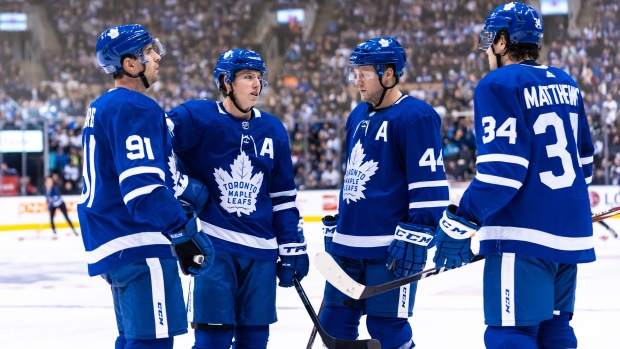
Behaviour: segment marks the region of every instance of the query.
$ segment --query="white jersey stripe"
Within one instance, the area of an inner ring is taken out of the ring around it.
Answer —
[[[497,176],[478,173],[475,178],[482,182],[492,184],[505,186],[514,188],[518,190],[522,186],[521,182],[515,180]]]
[[[295,189],[293,190],[286,191],[271,193],[269,194],[270,198],[273,198],[285,196],[293,196],[297,194],[297,190]]]
[[[339,244],[351,247],[361,247],[368,248],[384,246],[389,246],[394,239],[394,235],[370,236],[355,236],[343,234],[336,231],[333,236],[333,242]]]
[[[501,303],[500,307],[502,314],[502,326],[515,326],[515,314],[516,306],[514,282],[515,276],[515,253],[503,253],[502,258],[501,271],[500,275],[501,279],[500,296],[499,298]]]
[[[154,190],[159,187],[164,187],[165,189],[165,186],[160,184],[155,184],[153,185],[145,186],[134,190],[125,195],[123,199],[126,205],[130,200],[131,200],[139,196],[151,193]]]
[[[528,242],[563,251],[575,251],[586,250],[594,248],[593,236],[572,238],[570,237],[562,237],[538,230],[525,228],[504,226],[484,226],[478,231],[479,241],[490,240],[511,240]]]
[[[486,155],[481,155],[477,157],[476,164],[487,162],[501,162],[518,164],[528,168],[530,162],[524,158],[518,156],[503,154],[488,154]]]
[[[258,237],[218,227],[214,225],[201,220],[200,223],[204,232],[211,236],[233,243],[249,247],[260,249],[278,249],[278,244],[275,237],[268,240]]]
[[[153,308],[154,312],[155,334],[156,338],[165,338],[169,337],[166,305],[165,296],[165,291],[163,271],[159,258],[147,258],[146,261],[150,269],[151,285]]]
[[[586,157],[580,158],[580,161],[581,165],[585,165],[589,164],[593,162],[593,156],[589,156],[591,157]]]
[[[120,174],[119,179],[119,184],[125,179],[131,176],[140,174],[149,173],[154,173],[158,174],[161,179],[165,182],[165,176],[164,172],[160,168],[147,166],[139,166],[126,170]]]
[[[275,212],[287,209],[296,207],[295,202],[290,202],[278,205],[277,205],[273,207],[273,212]]]
[[[592,176],[588,176],[590,177],[586,177],[585,180],[586,184],[589,184],[587,185],[591,184],[592,180]]]
[[[450,204],[450,200],[440,200],[438,201],[430,201],[412,202],[408,205],[410,209],[425,208],[446,207]]]
[[[419,182],[409,183],[408,188],[408,190],[416,189],[420,188],[435,187],[448,186],[448,181],[446,180],[438,180],[434,181],[423,181]]]
[[[122,250],[136,247],[161,244],[164,245],[171,245],[170,241],[160,232],[142,232],[140,233],[123,236],[107,242],[96,249],[95,250],[86,252],[86,260],[88,264],[93,264],[112,254]]]

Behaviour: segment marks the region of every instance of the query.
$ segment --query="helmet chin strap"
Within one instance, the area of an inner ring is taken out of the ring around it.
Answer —
[[[234,89],[232,83],[230,83],[231,91],[230,93],[227,93],[224,86],[221,90],[225,96],[230,98],[234,105],[239,111],[243,113],[247,113],[251,111],[253,107],[253,106],[250,107],[245,110],[241,109],[241,108],[237,103],[236,99],[233,94],[234,93]],[[262,91],[262,84],[259,91],[259,96]]]
[[[129,74],[129,73],[124,70],[122,70],[122,73],[127,76],[133,78],[140,78],[144,85],[147,90],[150,86],[147,79],[144,74],[144,73],[146,70],[146,64],[142,63],[143,67],[143,71],[142,71],[136,75]]]
[[[399,81],[399,77],[397,76],[395,76],[395,82],[392,86],[388,87],[385,86],[382,82],[381,77],[378,78],[380,83],[383,88],[383,91],[381,96],[377,104],[375,105],[371,102],[367,103],[370,105],[371,109],[373,109],[380,105],[381,105],[382,102],[386,93],[388,90],[393,88],[397,85]]]
[[[231,82],[230,87],[231,87],[231,91],[232,92],[228,93],[225,91],[224,90],[222,91],[226,97],[230,98],[234,105],[239,111],[243,113],[247,113],[251,111],[252,110],[252,106],[248,108],[245,110],[240,107],[237,103],[236,99],[233,94],[234,94],[234,89]]]

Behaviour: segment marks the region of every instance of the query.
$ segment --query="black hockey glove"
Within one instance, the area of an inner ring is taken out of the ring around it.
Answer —
[[[214,259],[214,248],[208,236],[199,227],[199,222],[197,218],[192,217],[183,228],[167,234],[174,246],[175,252],[182,270],[185,275],[202,275],[213,265]]]

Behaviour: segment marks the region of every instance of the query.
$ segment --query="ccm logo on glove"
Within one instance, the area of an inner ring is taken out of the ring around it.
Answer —
[[[441,228],[446,234],[455,239],[464,239],[472,237],[477,231],[477,227],[475,228],[470,227],[453,218],[459,218],[465,220],[460,217],[448,217],[445,210],[443,216],[439,223]]]
[[[434,239],[432,235],[419,232],[413,232],[415,231],[401,229],[400,227],[397,227],[395,234],[395,239],[398,240],[409,242],[419,245],[426,246]]]
[[[322,229],[323,229],[323,232],[324,236],[329,237],[333,237],[335,232],[336,232],[336,226],[330,227],[324,225]]]

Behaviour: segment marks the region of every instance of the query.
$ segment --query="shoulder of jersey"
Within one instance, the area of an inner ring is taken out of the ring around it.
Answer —
[[[271,127],[273,127],[278,131],[282,133],[286,134],[286,130],[281,120],[276,116],[267,112],[254,108],[255,118],[259,118]],[[288,137],[288,135],[285,136]]]
[[[114,115],[113,111],[121,109],[123,114],[128,114],[134,109],[151,109],[155,111],[161,111],[161,108],[155,100],[141,93],[125,89],[112,89],[107,93],[99,97],[92,105],[99,110],[106,110],[113,113],[103,113],[99,112],[98,115],[103,116],[110,115]]]

